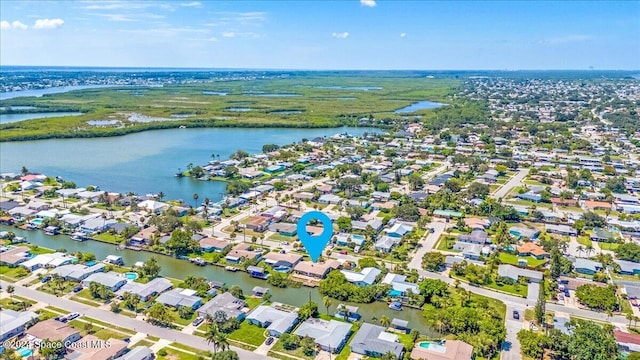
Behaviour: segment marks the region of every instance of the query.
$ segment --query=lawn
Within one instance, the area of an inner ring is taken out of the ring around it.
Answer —
[[[239,326],[241,327],[229,335],[229,339],[235,340],[241,342],[253,345],[257,347],[261,345],[266,339],[265,334],[266,330],[258,326],[250,324],[246,320]]]
[[[297,236],[287,236],[276,233],[275,233],[269,237],[268,240],[279,242],[287,242],[292,243],[298,239]]]
[[[34,255],[47,254],[54,253],[55,251],[51,249],[46,248],[37,246],[38,245],[31,245],[29,246],[30,250],[30,253]]]
[[[5,280],[13,282],[20,279],[27,277],[29,273],[25,268],[21,267],[11,267],[4,265],[0,265],[0,276]]]
[[[494,282],[489,283],[491,284],[483,285],[489,288],[494,289],[513,294],[519,296],[526,297],[528,292],[528,287],[524,285],[518,285],[517,289],[516,286],[511,284],[507,284],[499,285]]]
[[[60,314],[44,309],[40,309],[35,312],[39,315],[39,320],[41,321],[57,317]]]
[[[585,247],[588,246],[592,246],[592,242],[588,236],[580,236],[577,238],[577,242]]]
[[[286,350],[283,346],[279,339],[278,340],[273,346],[271,350],[275,352],[278,352],[289,355],[294,358],[304,359],[308,359],[310,360],[315,358],[315,356],[306,356],[303,352],[301,347],[298,348],[294,350]]]
[[[162,360],[162,359],[171,360],[179,359],[182,360],[198,360],[204,357],[195,355],[175,349],[168,347],[163,347],[158,353],[157,359]],[[162,356],[159,354],[166,353],[166,355]]]
[[[155,342],[149,341],[144,339],[139,341],[137,341],[134,345],[133,343],[133,347],[144,346],[149,347],[149,348],[155,344]]]
[[[437,250],[453,252],[460,252],[457,250],[453,250],[453,244],[458,240],[455,236],[443,234],[439,239],[437,243],[436,248]]]
[[[96,234],[91,237],[97,240],[98,240],[115,244],[119,244],[124,240],[121,236],[111,234],[107,232],[103,232],[105,233]]]
[[[518,260],[526,260],[529,267],[535,268],[545,264],[549,259],[545,259],[539,260],[531,256],[527,257],[519,257],[513,254],[503,252],[499,252],[499,259],[503,264],[507,264],[518,265]]]
[[[247,296],[244,300],[249,308],[252,309],[264,302],[264,299]]]
[[[28,309],[29,307],[35,303],[35,302],[29,300],[23,301],[22,301],[16,297],[12,298],[14,299],[8,298],[6,298],[0,299],[0,305],[3,309],[7,309],[16,311],[20,311],[24,309]]]
[[[38,290],[44,292],[55,295],[58,294],[65,294],[69,292],[79,284],[71,281],[63,281],[60,283],[60,287],[56,286],[54,281],[50,280],[38,288]]]
[[[185,326],[189,325],[198,316],[196,311],[194,311],[191,317],[187,319],[184,319],[181,317],[176,309],[171,309],[170,312],[172,314],[173,318],[173,322],[180,325]]]
[[[618,248],[619,244],[617,243],[610,243],[602,242],[597,244],[603,250],[607,250],[612,251]]]

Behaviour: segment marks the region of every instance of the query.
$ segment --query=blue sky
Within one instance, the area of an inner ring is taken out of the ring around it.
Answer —
[[[640,1],[604,2],[505,1],[481,2],[374,0],[314,1],[176,1],[166,2],[144,1],[25,1],[1,0],[0,5],[0,65],[187,67],[318,69],[586,69],[640,69]]]

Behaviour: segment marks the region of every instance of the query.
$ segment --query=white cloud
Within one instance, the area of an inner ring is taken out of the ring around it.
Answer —
[[[228,38],[232,38],[236,36],[236,33],[234,32],[223,32],[222,35],[223,37]]]
[[[347,32],[337,33],[335,32],[331,35],[335,38],[345,39],[349,36],[349,32]]]
[[[61,27],[64,23],[64,20],[60,19],[61,18],[57,18],[55,19],[39,19],[35,21],[34,28],[37,29],[53,29]]]
[[[202,5],[201,3],[197,1],[192,1],[194,2],[184,3],[180,4],[180,6],[185,7],[201,7]]]
[[[360,0],[360,4],[363,6],[370,7],[375,7],[377,5],[375,0]]]
[[[402,38],[406,37],[406,33],[400,33],[400,37]]]
[[[121,10],[142,9],[154,6],[154,4],[150,3],[131,2],[121,1],[112,1],[110,2],[102,2],[98,4],[89,5],[83,8],[90,10]]]
[[[7,22],[9,21],[0,21],[0,29],[4,30],[13,29],[19,29],[23,30],[28,28],[28,26],[23,23],[19,21]]]
[[[206,39],[206,41],[213,42],[218,42],[219,40],[215,37],[209,37],[211,38]]]

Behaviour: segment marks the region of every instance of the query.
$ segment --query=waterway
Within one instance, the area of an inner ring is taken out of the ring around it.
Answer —
[[[17,122],[35,119],[44,118],[58,117],[71,116],[76,116],[84,114],[80,112],[39,112],[37,113],[31,113],[9,114],[0,114],[0,124],[12,123]]]
[[[429,109],[433,109],[441,107],[445,105],[445,104],[435,102],[427,101],[421,101],[414,103],[406,107],[397,110],[394,112],[399,114],[408,113],[412,113],[419,110]]]
[[[74,181],[78,186],[85,187],[89,185],[99,186],[103,191],[130,192],[142,194],[163,192],[168,199],[182,199],[190,202],[193,194],[198,192],[200,199],[208,198],[213,201],[221,199],[225,192],[225,183],[216,181],[201,181],[190,178],[175,178],[178,169],[185,171],[188,164],[199,165],[207,163],[215,155],[225,159],[239,148],[253,154],[262,153],[262,145],[271,143],[281,145],[297,142],[304,138],[309,139],[346,132],[355,135],[381,131],[374,128],[339,128],[303,129],[263,128],[259,129],[237,128],[213,128],[209,129],[174,129],[149,131],[117,137],[84,139],[57,139],[17,142],[0,142],[0,173],[19,172],[23,165],[33,172],[41,172],[51,176],[60,176],[66,180]]]
[[[0,93],[0,100],[6,100],[15,98],[26,97],[42,97],[43,95],[50,94],[65,93],[70,91],[79,90],[98,88],[108,87],[112,87],[116,85],[74,85],[76,86],[52,87],[53,88],[40,89],[24,90],[8,92]]]
[[[115,245],[90,240],[82,242],[78,242],[65,235],[49,236],[40,231],[26,231],[8,226],[0,225],[0,231],[13,231],[18,236],[24,237],[32,244],[51,249],[59,249],[63,248],[70,252],[90,252],[96,255],[97,259],[101,260],[112,254],[122,256],[126,266],[130,266],[139,261],[145,261],[154,256],[158,258],[162,268],[160,273],[164,276],[180,279],[184,279],[187,275],[202,276],[210,280],[220,281],[230,285],[239,285],[245,294],[250,294],[254,286],[269,287],[274,301],[300,306],[310,299],[319,304],[319,311],[323,313],[327,311],[323,305],[322,296],[316,288],[277,288],[271,286],[265,281],[249,277],[245,272],[230,272],[216,266],[208,266],[200,267],[183,260],[179,260],[172,257],[140,251],[124,250],[116,250]],[[401,311],[395,311],[388,309],[387,304],[382,302],[375,302],[370,304],[361,304],[345,303],[360,307],[360,313],[365,321],[371,321],[373,317],[380,319],[384,314],[391,319],[398,318],[409,321],[409,326],[418,330],[423,334],[435,336],[426,323],[421,310],[405,308]],[[340,302],[334,299],[329,313],[333,313]]]

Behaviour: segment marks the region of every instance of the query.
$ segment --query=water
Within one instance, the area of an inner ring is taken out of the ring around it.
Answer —
[[[227,92],[209,91],[203,91],[202,94],[207,95],[227,96]]]
[[[239,148],[254,154],[262,152],[262,145],[270,143],[281,145],[297,142],[304,138],[310,139],[345,132],[355,135],[360,135],[365,132],[380,132],[374,128],[345,128],[299,129],[267,128],[260,129],[234,128],[214,128],[210,129],[177,129],[149,131],[117,137],[84,139],[57,139],[17,142],[0,142],[0,173],[19,172],[23,165],[33,172],[42,172],[50,176],[60,176],[67,180],[73,181],[79,186],[97,185],[103,190],[125,193],[130,192],[141,194],[164,192],[168,199],[182,199],[191,203],[192,195],[197,192],[202,200],[207,197],[213,201],[221,199],[225,191],[225,182],[200,181],[189,178],[179,178],[173,177],[180,167],[184,172],[188,164],[201,165],[212,159],[212,154],[220,155],[220,159],[225,159]]]
[[[276,93],[269,93],[267,94],[250,94],[251,96],[264,97],[299,97],[303,96],[301,94],[285,93],[280,93],[282,94]]]
[[[435,102],[427,101],[420,101],[415,103],[414,103],[406,107],[397,110],[394,112],[399,114],[404,113],[411,113],[419,110],[430,109],[438,108],[445,105],[445,104]]]
[[[43,95],[50,94],[63,93],[76,90],[80,90],[98,88],[108,87],[112,87],[115,85],[78,85],[76,86],[52,87],[53,88],[41,89],[25,90],[8,92],[0,93],[0,100],[6,100],[15,98],[26,97],[42,97]]]
[[[2,106],[1,108],[0,106],[0,111],[4,111],[8,109],[15,110],[29,110],[37,108],[33,106],[14,106],[6,107]]]
[[[26,237],[31,244],[53,249],[63,248],[70,252],[92,252],[99,261],[111,254],[121,256],[126,266],[131,266],[138,261],[145,261],[154,256],[159,260],[162,276],[183,279],[188,275],[203,276],[210,280],[220,281],[230,285],[239,285],[243,290],[244,294],[251,294],[254,286],[269,287],[274,301],[300,306],[310,299],[318,304],[320,313],[325,313],[327,309],[323,306],[322,297],[317,289],[305,288],[277,288],[271,286],[265,281],[249,277],[246,273],[225,271],[222,267],[210,266],[200,267],[183,260],[179,260],[172,257],[140,251],[124,250],[119,252],[114,245],[90,240],[82,242],[78,242],[65,235],[49,236],[40,231],[27,231],[16,228],[0,225],[0,231],[12,231],[18,236]],[[393,311],[388,308],[386,303],[376,302],[370,304],[359,304],[345,303],[360,307],[360,313],[365,321],[370,321],[374,316],[379,320],[384,314],[391,319],[396,318],[408,320],[410,327],[418,329],[422,334],[429,335],[434,334],[429,329],[423,316],[422,311],[406,308],[402,311]],[[329,313],[333,313],[340,302],[334,299]]]
[[[301,110],[277,110],[269,112],[269,114],[281,115],[300,114],[304,111]]]
[[[35,119],[44,118],[60,117],[69,116],[76,116],[84,114],[80,112],[41,112],[39,113],[32,113],[10,114],[0,114],[0,124],[4,124],[17,122]]]
[[[323,89],[344,90],[352,90],[363,91],[382,90],[383,88],[384,87],[368,86],[313,86],[316,88]]]
[[[99,126],[97,127],[104,126],[109,126],[118,124],[121,121],[117,120],[91,120],[86,122],[88,123],[86,124],[93,126]]]
[[[227,111],[238,112],[248,112],[253,110],[252,108],[240,107],[235,107],[233,108],[228,108],[224,109]]]

